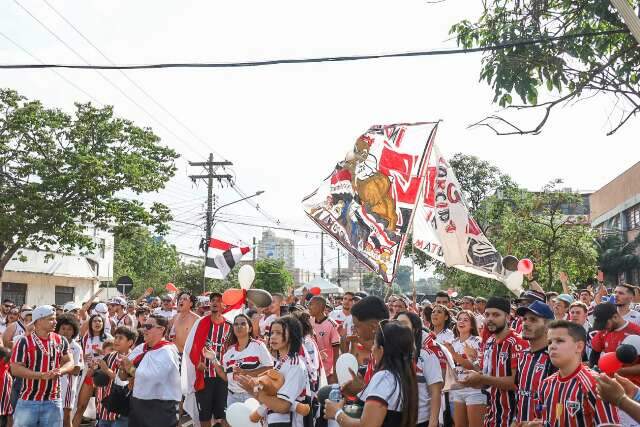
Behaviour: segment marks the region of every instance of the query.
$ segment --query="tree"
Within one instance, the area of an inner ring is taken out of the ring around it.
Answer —
[[[622,234],[610,234],[596,238],[598,258],[598,267],[604,273],[606,283],[617,284],[620,273],[627,273],[634,269],[640,268],[640,256],[636,253],[636,249],[640,246],[640,234],[636,236],[633,240],[626,242]]]
[[[455,34],[458,45],[465,48],[493,46],[512,41],[556,37],[556,41],[523,44],[501,49],[489,49],[483,54],[480,78],[495,89],[493,101],[503,107],[520,110],[542,109],[542,115],[535,126],[525,129],[498,115],[489,116],[474,125],[489,127],[499,135],[516,134],[537,134],[542,130],[555,107],[599,95],[608,94],[616,98],[616,108],[621,110],[618,120],[608,133],[613,134],[640,110],[640,53],[635,40],[629,33],[616,11],[607,0],[594,1],[586,0],[488,0],[483,3],[483,12],[477,21],[464,20],[452,26],[450,33]],[[541,92],[546,92],[548,100],[539,101]],[[604,36],[588,35],[595,32],[605,32]],[[518,96],[522,104],[513,101]],[[639,1],[633,0],[635,7]]]
[[[466,201],[469,209],[472,214],[476,212],[480,206],[482,201],[491,195],[499,191],[503,191],[508,188],[514,188],[516,186],[511,177],[504,173],[496,166],[487,161],[480,159],[476,156],[461,153],[457,153],[450,159],[449,163],[455,173]]]
[[[0,276],[8,262],[20,248],[50,251],[70,252],[76,248],[89,253],[96,248],[92,237],[85,234],[88,226],[109,230],[118,225],[120,234],[137,229],[138,225],[151,226],[159,233],[167,230],[166,222],[171,218],[167,207],[156,202],[148,208],[139,201],[125,199],[119,195],[127,190],[137,194],[159,190],[175,173],[174,160],[178,157],[174,150],[159,145],[159,138],[148,128],[137,127],[129,120],[114,117],[112,107],[97,108],[89,104],[76,104],[74,114],[70,115],[58,109],[47,109],[38,101],[30,101],[11,90],[0,90],[0,213]]]
[[[293,278],[290,272],[285,269],[283,260],[269,259],[264,259],[256,261],[255,266],[256,278],[252,287],[266,290],[271,293],[280,293],[286,295],[291,287],[293,286]]]
[[[413,292],[412,279],[412,267],[404,265],[400,265],[397,269],[395,278],[394,283],[396,285],[400,288],[402,292]]]
[[[177,274],[180,266],[179,256],[175,247],[160,237],[154,236],[145,228],[140,227],[135,230],[130,230],[125,234],[116,233],[115,238],[114,263],[114,277],[129,276],[133,280],[134,286],[131,294],[135,296],[142,294],[149,287],[153,288],[156,294],[165,293],[165,287],[168,282],[174,282],[176,286],[181,287]],[[199,276],[202,277],[202,269]]]
[[[581,194],[558,190],[559,180],[554,180],[544,187],[543,191],[536,193],[519,190],[511,191],[501,203],[508,202],[509,206],[504,210],[499,223],[491,237],[498,250],[503,254],[511,254],[519,258],[529,257],[535,264],[539,283],[546,286],[547,290],[562,290],[556,279],[560,271],[566,271],[573,279],[585,281],[596,273],[597,254],[594,245],[594,233],[588,225],[571,223],[569,216],[564,214],[563,208],[581,202]]]

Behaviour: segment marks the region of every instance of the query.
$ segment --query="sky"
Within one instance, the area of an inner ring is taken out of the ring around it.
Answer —
[[[188,175],[204,172],[188,165],[188,161],[205,161],[211,151],[216,159],[234,162],[229,171],[244,194],[265,191],[254,199],[261,209],[244,202],[220,210],[217,219],[261,225],[257,227],[218,222],[213,234],[242,244],[259,237],[266,226],[318,231],[304,215],[300,201],[320,184],[359,136],[373,124],[442,120],[436,139],[445,156],[461,151],[492,162],[525,188],[539,189],[551,179],[562,178],[567,188],[597,190],[639,160],[638,121],[632,121],[612,136],[606,136],[621,112],[613,99],[602,95],[555,110],[541,134],[533,136],[498,136],[486,128],[467,128],[471,124],[497,111],[491,88],[479,79],[482,54],[455,55],[228,69],[181,69],[134,71],[46,70],[0,70],[0,87],[17,89],[25,97],[41,100],[45,105],[71,111],[74,101],[113,105],[117,115],[152,128],[165,144],[180,152],[177,174],[162,191],[137,197],[145,202],[160,201],[170,206],[176,220],[166,238],[184,252],[196,254],[203,233],[206,185],[189,181]],[[448,28],[462,19],[475,19],[481,3],[452,0],[434,4],[424,1],[249,1],[227,2],[195,1],[93,1],[13,0],[0,5],[0,63],[109,63],[92,45],[114,63],[225,62],[402,52],[456,47]],[[295,239],[296,267],[319,271],[320,241],[316,234],[275,229],[277,236]],[[218,207],[241,197],[230,187],[216,187]],[[337,246],[326,238],[326,269],[336,268]],[[521,125],[534,124],[540,113],[514,116]]]

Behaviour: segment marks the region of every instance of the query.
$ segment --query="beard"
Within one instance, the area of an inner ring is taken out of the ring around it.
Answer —
[[[498,326],[498,325],[495,326],[495,330],[493,331],[490,330],[492,329],[489,329],[492,333],[497,334],[499,334],[506,328],[507,324],[506,322],[501,325]]]

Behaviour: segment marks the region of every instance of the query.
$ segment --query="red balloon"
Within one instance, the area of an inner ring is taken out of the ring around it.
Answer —
[[[518,271],[526,275],[532,272],[534,267],[533,263],[530,259],[524,258],[519,261],[517,267]]]
[[[233,288],[225,291],[222,296],[222,301],[226,306],[234,305],[240,302],[244,298],[244,293],[242,289],[233,289]]]
[[[318,287],[314,287],[310,289],[310,292],[311,294],[316,296],[321,294],[321,289]]]
[[[170,292],[177,292],[178,290],[174,284],[170,282],[165,286],[165,289]]]
[[[610,352],[602,355],[599,360],[598,365],[601,371],[611,376],[616,372],[622,367],[622,363],[617,358],[615,352]]]

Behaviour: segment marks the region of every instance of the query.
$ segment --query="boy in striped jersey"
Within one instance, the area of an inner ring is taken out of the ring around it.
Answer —
[[[114,341],[113,343],[114,351],[108,354],[103,358],[96,359],[94,368],[98,368],[109,377],[109,381],[104,387],[96,387],[96,417],[98,421],[97,427],[126,427],[128,424],[128,418],[117,413],[109,411],[102,402],[108,396],[109,396],[119,368],[121,360],[129,355],[137,339],[137,332],[128,326],[119,326],[114,332]]]
[[[53,332],[56,322],[56,311],[51,305],[38,306],[33,312],[31,323],[34,327],[34,331],[19,338],[13,350],[11,364],[11,371],[13,375],[24,379],[19,398],[14,415],[14,425],[22,427],[41,426],[58,426],[62,424],[62,403],[60,397],[59,378],[72,372],[74,368],[74,362],[69,352],[69,345],[66,339]]]
[[[586,334],[584,328],[580,325],[563,320],[556,320],[549,325],[548,337],[550,359],[558,371],[545,380],[542,385],[540,394],[541,400],[540,405],[542,420],[525,424],[525,426],[566,427],[593,427],[605,424],[615,424],[619,422],[618,412],[616,407],[599,399],[596,390],[596,374],[582,363],[582,353],[586,344]]]

